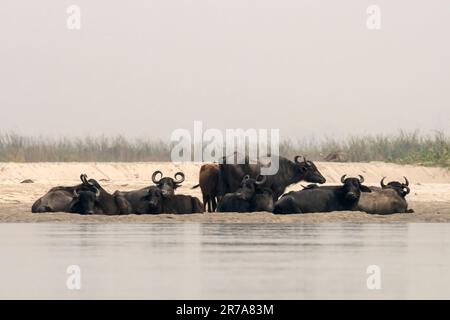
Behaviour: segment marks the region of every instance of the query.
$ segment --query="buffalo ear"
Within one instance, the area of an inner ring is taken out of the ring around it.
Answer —
[[[361,192],[364,192],[371,193],[372,191],[369,187],[362,185],[360,187]]]

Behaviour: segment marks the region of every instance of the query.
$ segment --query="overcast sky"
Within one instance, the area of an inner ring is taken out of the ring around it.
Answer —
[[[193,120],[202,120],[206,128],[280,128],[282,137],[319,137],[366,133],[391,133],[400,130],[450,130],[450,9],[448,0],[417,1],[313,0],[138,0],[127,1],[85,0],[42,0],[38,1],[1,0],[0,16],[0,131],[11,130],[30,135],[73,135],[122,134],[132,137],[150,137],[168,139],[175,128],[193,129]],[[71,3],[81,7],[81,31],[68,30],[66,26],[67,8]],[[366,7],[375,3],[381,7],[381,30],[368,30]]]

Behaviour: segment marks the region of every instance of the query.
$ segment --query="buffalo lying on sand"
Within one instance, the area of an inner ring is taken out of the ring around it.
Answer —
[[[168,177],[164,177],[161,171],[155,171],[152,175],[152,181],[156,186],[149,186],[138,190],[128,191],[116,191],[114,194],[118,205],[122,214],[146,214],[151,213],[151,209],[149,205],[148,197],[150,188],[157,187],[161,192],[162,196],[167,197],[173,196],[177,188],[181,186],[181,184],[185,179],[185,175],[181,172],[177,172],[174,177],[175,179]],[[157,179],[158,175],[162,176],[158,179]],[[180,180],[176,178],[180,176]]]
[[[175,195],[163,196],[162,190],[155,186],[153,186],[148,189],[148,193],[145,199],[148,201],[149,209],[149,214],[162,214],[160,213],[182,214],[203,213],[204,211],[203,205],[198,198],[186,195]]]
[[[36,201],[32,206],[31,210],[33,213],[54,212],[70,212],[71,208],[71,204],[75,193],[81,191],[95,191],[94,189],[87,179],[86,175],[83,174],[79,177],[82,183],[78,185],[74,186],[61,186],[55,187],[51,189],[43,196]]]
[[[373,214],[383,214],[406,213],[411,213],[415,211],[408,209],[408,204],[405,198],[410,192],[409,181],[405,176],[405,183],[394,181],[390,182],[386,185],[384,182],[385,178],[382,179],[380,183],[381,187],[372,187],[372,193],[362,194],[358,204],[358,210]]]
[[[117,203],[114,195],[112,195],[102,188],[96,180],[92,179],[87,180],[87,175],[82,175],[83,183],[89,185],[91,188],[88,190],[82,190],[80,191],[74,190],[74,194],[70,206],[70,212],[74,213],[85,214],[92,214],[115,215],[120,214],[120,209]]]
[[[175,195],[174,194],[174,190],[175,192],[176,188],[180,187],[182,182],[184,182],[185,178],[185,177],[184,173],[180,172],[175,173],[174,177],[175,179],[168,177],[164,177],[162,172],[160,171],[155,171],[152,176],[152,180],[155,185],[161,190],[163,197]],[[162,177],[158,180],[156,178],[158,174]],[[179,175],[180,179],[176,179]]]
[[[266,183],[267,176],[258,176],[257,179],[250,178],[250,176],[246,175],[241,182],[240,188],[233,193],[227,193],[221,200],[218,205],[217,212],[243,212],[266,211],[272,212],[273,208],[273,195],[271,189],[261,187]]]
[[[364,179],[361,175],[359,178],[349,178],[345,175],[341,177],[342,186],[328,186],[322,187],[314,186],[308,187],[302,190],[288,193],[282,197],[274,204],[274,214],[306,213],[325,212],[340,211],[357,210],[358,202],[362,194],[373,192],[371,189],[363,185]]]

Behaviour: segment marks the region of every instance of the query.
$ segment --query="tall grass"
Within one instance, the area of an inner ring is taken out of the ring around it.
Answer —
[[[15,133],[0,133],[0,162],[88,162],[92,161],[103,162],[170,161],[170,144],[159,140],[143,139],[129,139],[122,136],[110,137],[100,136],[96,137],[70,138],[65,137],[52,139],[48,138],[23,136]],[[426,165],[436,165],[450,167],[450,137],[442,133],[436,133],[432,135],[423,135],[417,131],[408,133],[404,132],[394,135],[378,135],[352,136],[345,139],[326,139],[319,141],[296,139],[284,140],[280,146],[280,154],[290,158],[298,154],[307,156],[310,160],[324,160],[329,154],[336,153],[343,155],[342,161],[360,162],[369,161],[382,161],[406,164],[418,163]]]

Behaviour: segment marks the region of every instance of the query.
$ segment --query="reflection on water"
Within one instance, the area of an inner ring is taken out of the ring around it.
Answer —
[[[367,298],[371,299],[388,298],[412,299],[417,298],[450,298],[450,224],[214,224],[191,223],[149,224],[96,224],[90,223],[56,224],[0,224],[0,298],[59,298],[63,299],[100,298],[150,299],[266,299]],[[82,288],[78,291],[68,290],[66,268],[70,265],[80,265]],[[381,290],[369,290],[366,284],[367,276],[366,270],[369,265],[378,265],[381,269]]]

